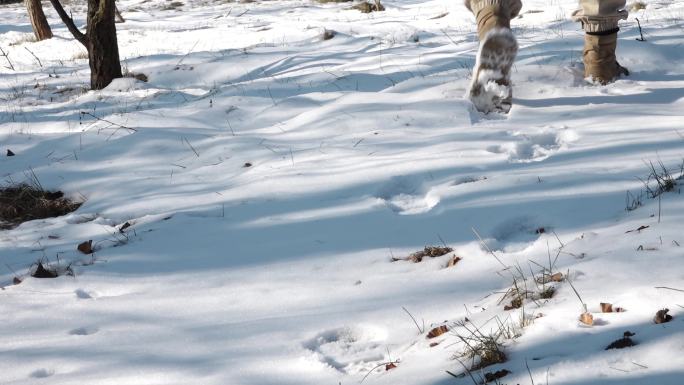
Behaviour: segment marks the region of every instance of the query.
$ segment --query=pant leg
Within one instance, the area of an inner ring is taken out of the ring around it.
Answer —
[[[477,17],[479,11],[488,6],[499,5],[506,6],[510,11],[510,17],[511,19],[517,16],[522,8],[522,4],[521,0],[465,0],[465,7],[469,10]]]
[[[628,13],[625,8],[626,0],[579,0],[579,9],[573,12],[572,19],[582,23],[583,30],[588,33],[599,32],[604,32],[618,29],[618,21],[627,19]]]

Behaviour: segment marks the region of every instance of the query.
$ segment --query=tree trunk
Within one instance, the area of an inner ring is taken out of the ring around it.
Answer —
[[[113,79],[122,77],[120,62],[119,57],[115,21],[115,0],[88,0],[88,9],[87,30],[86,35],[88,39],[88,43],[87,47],[89,55],[89,61],[91,72],[91,89],[101,89],[110,84]]]
[[[91,89],[97,90],[105,88],[113,79],[122,77],[118,48],[115,20],[115,0],[88,0],[87,26],[85,35],[77,28],[73,20],[66,12],[58,0],[50,0],[58,14],[74,37],[86,47],[89,57],[89,64],[91,71]]]
[[[44,14],[41,2],[40,0],[25,0],[27,11],[37,41],[41,41],[47,39],[49,39],[53,37],[50,26],[49,25]]]

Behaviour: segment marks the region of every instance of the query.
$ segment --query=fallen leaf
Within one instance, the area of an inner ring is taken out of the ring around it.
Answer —
[[[91,254],[93,253],[92,244],[92,240],[88,240],[88,241],[83,242],[77,246],[77,250],[85,254]]]
[[[440,344],[437,342],[433,342],[429,344],[430,347],[434,347]]]
[[[612,313],[613,311],[612,304],[608,303],[600,303],[601,311],[604,313]]]
[[[392,369],[398,367],[395,364],[390,362],[385,365],[385,370],[388,371]]]
[[[670,310],[666,308],[656,312],[656,314],[654,318],[654,322],[657,324],[665,323],[670,322],[673,318],[671,315],[667,314]]]
[[[436,327],[429,331],[428,335],[427,333],[427,338],[429,339],[437,337],[449,331],[448,327],[446,325],[442,325],[437,327]]]
[[[594,321],[591,313],[586,312],[582,314],[581,314],[579,319],[580,321],[581,322],[587,325],[592,326]]]
[[[15,153],[8,149],[7,148],[7,152],[6,154],[8,157],[13,156],[15,156]]]
[[[16,277],[13,278],[13,284],[15,285],[17,285],[23,282],[22,281],[20,278]]]
[[[485,383],[489,382],[493,382],[501,378],[502,378],[511,373],[508,369],[503,369],[498,371],[492,373],[492,372],[485,373]]]
[[[462,260],[462,257],[454,255],[448,262],[446,266],[447,268],[455,266],[458,262]]]
[[[119,232],[123,233],[124,231],[125,230],[131,226],[131,225],[128,221],[126,222],[119,228]]]

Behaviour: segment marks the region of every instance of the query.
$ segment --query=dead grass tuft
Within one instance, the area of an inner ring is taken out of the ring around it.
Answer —
[[[392,258],[392,261],[398,261],[402,260],[409,261],[416,263],[420,262],[426,257],[434,258],[435,257],[439,257],[447,254],[453,251],[453,249],[449,247],[430,246],[426,246],[424,249],[417,252],[411,254],[407,257],[403,258]]]
[[[22,183],[0,189],[0,229],[11,229],[26,221],[61,216],[75,211],[83,202],[75,202],[65,197],[62,191],[46,191],[39,187],[23,183]]]
[[[377,0],[373,3],[370,3],[365,1],[355,5],[351,8],[358,10],[363,13],[369,13],[373,12],[384,11],[385,7],[383,6],[379,0]]]

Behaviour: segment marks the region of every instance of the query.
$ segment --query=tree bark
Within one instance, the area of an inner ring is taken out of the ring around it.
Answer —
[[[74,37],[85,46],[88,52],[91,75],[91,89],[98,90],[106,87],[113,79],[122,77],[115,22],[115,0],[88,0],[87,26],[85,35],[81,32],[63,8],[59,0],[50,0],[58,14]]]
[[[45,15],[43,11],[42,5],[40,0],[25,0],[27,11],[37,41],[41,41],[43,40],[52,38],[53,36],[51,29],[46,19]]]
[[[118,48],[115,21],[115,0],[88,0],[88,22],[86,35],[88,39],[88,43],[89,63],[91,71],[91,89],[101,89],[110,84],[113,79],[122,77]]]

